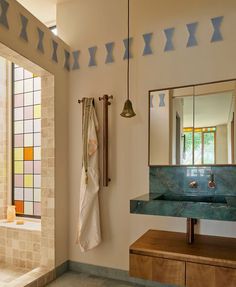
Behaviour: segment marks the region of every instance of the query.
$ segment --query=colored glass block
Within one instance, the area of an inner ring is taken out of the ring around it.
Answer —
[[[41,104],[41,91],[36,91],[38,92],[34,92],[34,104]]]
[[[30,72],[26,70],[24,70],[24,77],[25,79],[29,78],[33,78],[33,73]]]
[[[30,92],[34,91],[33,90],[33,79],[26,79],[28,80],[24,80],[24,91],[25,93]]]
[[[27,174],[33,174],[34,171],[33,166],[33,161],[24,161],[24,173]]]
[[[24,107],[24,118],[25,120],[32,119],[33,119],[33,106],[26,106],[28,107]]]
[[[32,133],[33,131],[33,120],[25,120],[24,123],[24,132],[27,133]]]
[[[34,187],[36,188],[40,188],[41,186],[41,175],[34,175]]]
[[[21,160],[22,162],[23,158],[23,148],[14,148],[14,159],[17,160]]]
[[[23,132],[23,121],[16,121],[14,124],[14,133],[17,134],[22,134]]]
[[[31,188],[25,188],[24,191],[24,200],[27,201],[33,201],[33,189]]]
[[[14,94],[19,94],[23,93],[23,81],[18,81],[14,83]]]
[[[14,79],[15,81],[22,80],[24,75],[23,72],[23,68],[18,68],[14,70]]]
[[[14,96],[14,107],[22,107],[24,103],[24,98],[23,94],[18,94]]]
[[[35,105],[34,108],[34,118],[40,118],[41,116],[41,105]]]
[[[30,187],[28,188],[33,187],[33,175],[25,174],[24,177],[24,187]]]
[[[35,119],[34,122],[34,132],[41,132],[41,120],[39,119]]]
[[[33,155],[34,151],[33,153],[33,147],[25,147],[24,150],[24,160],[29,161],[27,160],[32,161],[33,159]]]
[[[15,187],[23,187],[23,178],[24,180],[23,175],[14,175],[14,183]]]
[[[23,135],[22,134],[20,135],[15,135],[14,138],[14,146],[17,147],[22,147],[23,149]]]
[[[28,106],[33,105],[33,92],[29,92],[31,93],[25,93],[24,96],[24,106]]]
[[[41,133],[35,133],[34,136],[34,146],[41,146]]]
[[[41,160],[41,148],[39,147],[35,147],[34,150],[34,160]]]
[[[34,189],[34,201],[36,202],[40,202],[41,200],[41,189]]]
[[[41,216],[41,203],[37,202],[34,202],[34,215],[39,216]]]
[[[38,78],[34,78],[34,90],[37,90],[35,91],[40,90],[41,90],[41,78],[37,77]]]
[[[24,134],[24,146],[27,147],[32,147],[33,145],[33,134],[32,133],[30,134]]]
[[[15,108],[14,111],[14,119],[15,121],[22,120],[23,120],[23,107],[19,107],[21,108]]]
[[[28,215],[33,215],[33,202],[29,202],[25,201],[24,204],[24,213]]]
[[[14,179],[13,183],[14,193],[13,197],[16,205],[17,213],[40,216],[41,214],[41,163],[41,104],[41,78],[22,68],[14,64],[14,83],[13,87],[14,91],[13,105],[14,119],[13,125],[14,135],[14,159],[13,163]]]
[[[24,212],[24,202],[22,201],[15,200],[14,202],[16,209],[16,213],[19,214],[23,214]]]
[[[14,191],[14,199],[17,200],[23,200],[24,197],[23,192],[23,188],[15,188]]]
[[[34,161],[34,173],[37,174],[41,174],[41,161]]]
[[[23,161],[15,161],[14,164],[14,170],[15,174],[23,174],[24,169],[23,168]]]

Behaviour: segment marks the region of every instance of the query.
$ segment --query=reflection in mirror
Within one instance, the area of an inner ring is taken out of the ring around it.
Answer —
[[[235,97],[235,81],[227,81],[223,82],[189,87],[154,91],[150,92],[149,145],[149,161],[150,165],[183,165],[230,164],[235,163],[235,115],[236,110]]]
[[[184,127],[193,127],[193,87],[189,87],[187,88],[181,88],[168,90],[156,91],[150,93],[150,133],[149,137],[150,143],[149,151],[150,155],[150,165],[167,165],[178,164],[176,165],[185,164],[185,160],[191,160],[191,156],[188,152],[190,158],[186,159],[185,154],[185,146]]]
[[[235,103],[235,84],[234,80],[229,82],[224,82],[200,86],[195,86],[194,105],[194,164],[230,164],[234,163],[234,125]]]

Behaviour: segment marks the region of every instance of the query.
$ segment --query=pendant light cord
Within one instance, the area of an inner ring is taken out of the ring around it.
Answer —
[[[128,38],[127,42],[128,48],[128,52],[127,56],[128,54],[127,70],[127,97],[129,101],[129,89],[130,91],[129,87],[130,83],[129,82],[130,64],[130,0],[128,0]]]

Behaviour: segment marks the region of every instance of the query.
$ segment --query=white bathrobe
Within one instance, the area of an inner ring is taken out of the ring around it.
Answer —
[[[77,241],[79,244],[82,251],[86,251],[91,249],[95,247],[100,244],[101,240],[100,218],[99,207],[99,200],[98,196],[99,186],[98,149],[98,141],[97,137],[98,123],[95,111],[93,104],[92,99],[85,98],[83,105],[83,161],[81,179],[80,193],[79,216],[79,223]]]

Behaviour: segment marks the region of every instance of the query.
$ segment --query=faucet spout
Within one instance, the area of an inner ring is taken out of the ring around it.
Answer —
[[[186,239],[188,244],[193,244],[194,240],[194,225],[197,224],[197,219],[189,218],[187,218],[187,230]]]

